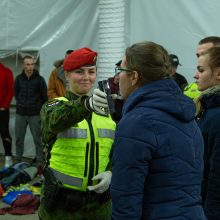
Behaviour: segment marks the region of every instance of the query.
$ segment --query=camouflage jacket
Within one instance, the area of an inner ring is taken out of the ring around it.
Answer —
[[[90,118],[91,114],[92,113],[87,111],[82,103],[85,98],[85,96],[81,97],[79,97],[68,91],[67,92],[65,97],[70,101],[65,102],[65,101],[55,99],[51,100],[50,100],[43,105],[40,114],[41,120],[42,136],[42,140],[44,144],[44,146],[51,145],[55,142],[56,136],[58,133],[67,129],[73,125],[81,121],[86,118]]]

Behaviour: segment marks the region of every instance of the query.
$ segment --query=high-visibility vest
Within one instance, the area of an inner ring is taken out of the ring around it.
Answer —
[[[200,90],[199,92],[198,87],[196,83],[192,83],[190,84],[184,88],[184,91],[183,91],[185,95],[192,99],[194,99],[198,97],[199,97],[200,93]]]
[[[109,117],[101,116],[95,113],[92,113],[92,118],[90,122],[85,119],[66,130],[57,134],[57,138],[55,142],[52,147],[51,154],[50,163],[50,167],[56,177],[63,183],[64,187],[78,190],[82,191],[86,191],[86,189],[91,178],[99,173],[104,172],[109,162],[109,157],[113,142],[114,138],[115,130],[116,126],[114,121]],[[94,180],[92,184],[98,184]]]

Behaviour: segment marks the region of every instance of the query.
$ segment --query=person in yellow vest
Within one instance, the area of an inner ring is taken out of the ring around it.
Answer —
[[[92,96],[88,96],[95,82],[97,75],[96,65],[97,53],[89,48],[81,48],[72,52],[69,56],[65,58],[63,65],[66,79],[68,82],[69,88],[66,93],[65,97],[61,97],[51,100],[44,104],[41,110],[41,119],[43,138],[45,149],[46,160],[43,174],[45,179],[42,187],[41,198],[41,203],[38,212],[40,220],[71,220],[84,219],[95,220],[100,219],[104,220],[110,218],[110,208],[109,187],[111,180],[111,161],[110,157],[113,143],[116,125],[109,115],[106,115],[107,101],[106,94],[98,89],[95,89]]]
[[[194,82],[192,83],[191,83],[187,86],[185,87],[183,92],[185,92],[183,93],[194,101],[199,97],[200,93],[200,91],[198,89],[198,85]]]

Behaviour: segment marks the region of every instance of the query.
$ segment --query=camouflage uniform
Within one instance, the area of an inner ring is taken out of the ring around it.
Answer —
[[[83,219],[96,220],[105,220],[110,219],[110,206],[109,193],[108,191],[101,194],[98,194],[94,192],[83,192],[71,189],[63,188],[56,187],[48,184],[48,180],[45,176],[45,180],[42,187],[41,198],[41,204],[39,208],[38,212],[40,219],[47,220],[79,220]],[[72,93],[68,91],[65,97],[70,101],[66,102],[54,99],[49,101],[42,107],[41,112],[41,121],[43,137],[43,142],[45,146],[46,154],[48,160],[50,157],[50,148],[56,140],[56,134],[67,129],[73,125],[85,119],[90,120],[92,114],[86,110],[82,103],[85,97],[78,97]],[[52,205],[51,209],[46,207],[49,202],[45,196],[51,189],[54,190],[51,197]],[[50,161],[46,161],[47,166]]]

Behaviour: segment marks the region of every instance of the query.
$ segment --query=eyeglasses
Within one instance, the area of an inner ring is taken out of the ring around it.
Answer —
[[[115,75],[119,75],[120,73],[124,71],[125,72],[132,72],[132,70],[130,70],[118,67],[115,67]]]

